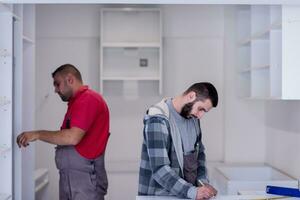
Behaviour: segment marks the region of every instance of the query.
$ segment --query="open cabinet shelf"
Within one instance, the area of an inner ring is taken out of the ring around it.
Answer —
[[[140,81],[157,81],[159,84],[158,89],[160,95],[162,92],[162,58],[161,11],[157,8],[151,8],[136,7],[132,8],[103,8],[101,11],[100,58],[100,92],[105,94],[106,83],[109,84],[108,81],[114,81],[123,82],[122,88],[125,89],[124,85],[131,85],[125,82],[130,81],[140,85]],[[152,87],[156,87],[155,83]],[[134,87],[137,88],[136,84]]]
[[[296,87],[300,82],[298,75],[300,72],[299,66],[300,62],[296,53],[300,51],[300,41],[299,37],[300,31],[300,6],[282,6],[278,5],[274,6],[260,5],[244,5],[238,7],[237,13],[238,49],[238,69],[239,97],[258,99],[300,99],[300,91]]]

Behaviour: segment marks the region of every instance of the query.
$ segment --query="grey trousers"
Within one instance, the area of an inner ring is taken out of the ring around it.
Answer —
[[[60,176],[59,185],[59,200],[104,200],[104,197],[107,192],[108,183],[107,178],[104,161],[104,154],[95,159],[87,159],[83,157],[77,152],[73,146],[57,146],[56,149],[55,159],[57,168],[58,168]]]

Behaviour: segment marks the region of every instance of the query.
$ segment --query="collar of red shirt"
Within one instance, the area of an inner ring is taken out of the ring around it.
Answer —
[[[72,104],[80,95],[81,97],[81,94],[85,92],[87,89],[88,91],[88,86],[86,85],[84,85],[80,87],[73,97],[71,97],[70,102],[69,100],[68,105]]]

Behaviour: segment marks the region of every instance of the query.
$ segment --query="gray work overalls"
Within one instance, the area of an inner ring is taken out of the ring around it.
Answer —
[[[199,136],[198,136],[195,144],[194,151],[190,152],[187,154],[183,156],[184,162],[183,169],[184,175],[184,179],[188,182],[195,186],[199,185],[197,184],[198,166],[198,162],[199,144]]]
[[[76,150],[74,146],[56,146],[56,153],[55,157],[56,165],[59,171],[60,176],[59,185],[59,200],[104,200],[104,196],[107,192],[108,183],[107,178],[104,162],[104,154],[95,159],[87,159],[81,156]]]

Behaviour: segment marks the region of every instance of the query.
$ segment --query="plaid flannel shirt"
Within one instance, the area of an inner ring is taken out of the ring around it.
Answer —
[[[195,198],[195,193],[194,196],[189,195],[189,190],[192,188],[196,194],[196,187],[184,180],[179,164],[170,133],[170,125],[167,117],[163,115],[158,115],[152,116],[146,115],[144,119],[144,127],[143,134],[144,140],[142,146],[140,169],[139,176],[139,186],[138,191],[139,195],[173,195],[182,198]],[[205,158],[204,147],[201,141],[201,130],[200,132],[200,144],[198,156],[198,179],[205,180],[207,181],[207,174],[205,164]]]

